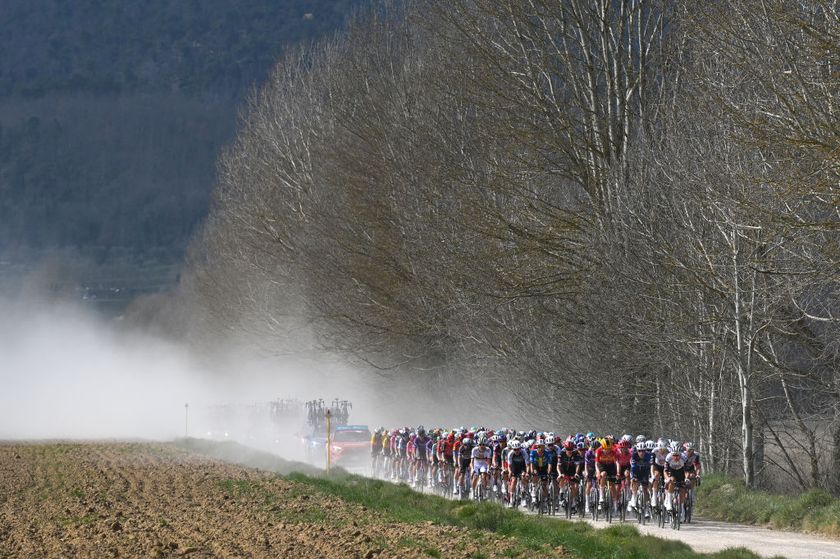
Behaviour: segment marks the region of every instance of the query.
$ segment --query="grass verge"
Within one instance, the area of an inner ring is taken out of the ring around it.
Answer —
[[[418,493],[408,487],[339,472],[328,476],[315,476],[293,473],[285,478],[309,486],[315,492],[332,495],[385,513],[396,522],[410,523],[428,521],[488,531],[513,538],[531,549],[538,549],[544,546],[556,547],[561,546],[575,556],[590,558],[673,558],[758,559],[758,555],[743,549],[731,549],[712,554],[695,553],[685,543],[641,535],[635,526],[624,524],[598,530],[582,522],[566,522],[551,518],[541,518],[506,509],[496,504],[455,501]]]
[[[285,479],[299,483],[311,492],[334,496],[349,502],[358,503],[387,516],[391,521],[403,523],[431,522],[490,532],[516,539],[523,546],[536,550],[548,546],[555,548],[562,546],[570,555],[584,558],[623,559],[759,559],[758,555],[742,548],[729,549],[713,554],[694,553],[689,546],[681,542],[642,535],[633,525],[616,525],[603,529],[596,529],[583,522],[568,522],[551,518],[542,518],[506,509],[496,504],[454,501],[419,493],[404,485],[399,485],[350,474],[338,469],[328,476],[305,465],[285,461],[273,455],[256,451],[231,443],[219,443],[186,439],[176,442],[179,446],[211,457],[280,473]],[[307,473],[294,472],[295,466],[303,466]]]
[[[795,497],[768,493],[763,491],[748,490],[742,481],[719,475],[703,476],[702,484],[698,490],[697,513],[706,518],[757,525],[766,525],[779,529],[793,530],[833,537],[840,537],[840,500],[821,490],[812,490]]]

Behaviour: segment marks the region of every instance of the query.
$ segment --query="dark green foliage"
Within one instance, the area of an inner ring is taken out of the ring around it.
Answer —
[[[98,0],[5,0],[0,15],[0,95],[42,96],[57,91],[108,94],[132,92],[185,92],[213,97],[227,96],[238,97],[255,81],[261,81],[287,44],[315,39],[338,28],[359,0],[161,0],[110,2]]]
[[[168,0],[109,2],[94,0],[6,0],[0,12],[0,255],[23,258],[32,250],[42,252],[57,248],[76,250],[94,260],[137,259],[178,262],[196,225],[204,218],[215,181],[215,163],[218,152],[234,135],[238,106],[254,85],[259,85],[288,45],[311,41],[337,30],[361,0]]]

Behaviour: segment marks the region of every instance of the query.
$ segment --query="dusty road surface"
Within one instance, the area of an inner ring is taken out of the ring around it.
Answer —
[[[561,551],[545,548],[537,552],[512,548],[516,544],[487,532],[477,538],[466,529],[429,524],[403,524],[392,522],[362,506],[317,494],[308,494],[304,486],[263,471],[214,461],[166,444],[133,443],[47,444],[0,444],[0,558],[83,557],[268,557],[323,558],[454,557],[481,556],[557,557]]]
[[[840,541],[801,534],[773,530],[751,526],[696,519],[690,524],[684,524],[678,532],[667,527],[663,529],[653,525],[647,525],[639,528],[643,533],[667,539],[677,539],[689,545],[697,552],[716,552],[731,547],[744,547],[764,557],[784,556],[788,559],[840,559]],[[601,528],[606,527],[606,522],[596,522],[587,520],[591,525]]]

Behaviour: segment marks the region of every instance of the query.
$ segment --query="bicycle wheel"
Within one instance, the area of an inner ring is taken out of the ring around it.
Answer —
[[[626,512],[628,504],[628,499],[626,493],[626,485],[624,480],[622,480],[620,488],[619,511],[619,519],[622,523],[626,521]]]
[[[570,520],[572,517],[572,513],[573,505],[572,501],[571,496],[570,482],[568,482],[564,490],[563,497],[565,504],[565,515],[567,520]]]
[[[612,523],[613,517],[613,510],[614,504],[612,494],[613,486],[613,482],[609,481],[608,480],[606,488],[606,519],[608,523]]]

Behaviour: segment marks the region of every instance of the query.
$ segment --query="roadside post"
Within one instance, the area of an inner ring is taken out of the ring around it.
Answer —
[[[185,438],[189,437],[188,436],[188,410],[189,406],[188,403],[185,403]]]
[[[326,411],[327,437],[327,442],[326,446],[327,450],[327,473],[331,472],[330,471],[331,465],[331,412],[329,408]]]

